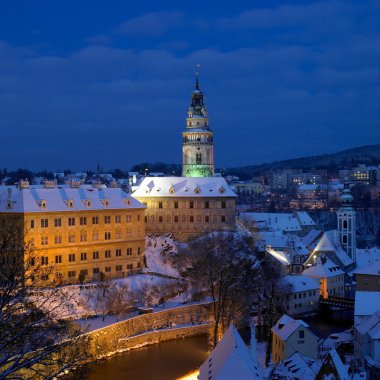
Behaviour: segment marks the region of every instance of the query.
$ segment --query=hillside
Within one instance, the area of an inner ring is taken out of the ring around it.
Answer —
[[[380,145],[370,145],[353,148],[335,153],[291,159],[269,163],[232,168],[227,169],[225,172],[226,175],[231,174],[235,174],[242,178],[245,178],[253,176],[265,170],[298,169],[304,169],[306,170],[311,168],[324,169],[333,169],[347,166],[351,166],[360,164],[375,165],[380,165]]]

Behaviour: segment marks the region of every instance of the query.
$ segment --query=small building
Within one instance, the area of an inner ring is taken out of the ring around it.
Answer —
[[[371,264],[370,265],[360,269],[358,269],[354,272],[356,279],[356,291],[371,291],[380,292],[380,261]]]
[[[357,325],[363,322],[375,313],[380,310],[380,292],[368,291],[356,291],[355,296],[354,320],[354,324]]]
[[[301,320],[296,320],[285,314],[277,321],[277,322],[272,329],[272,362],[277,363],[288,358],[296,352],[298,352],[304,356],[317,360],[318,348],[318,337],[309,330],[309,325]]]
[[[280,284],[286,291],[285,307],[287,314],[294,316],[316,312],[319,306],[319,291],[320,287],[319,282],[304,275],[289,275],[280,279]]]
[[[367,320],[354,326],[354,356],[355,366],[358,367],[366,368],[371,376],[370,378],[380,378],[380,310],[371,315]]]
[[[326,299],[331,296],[340,297],[345,297],[345,274],[340,268],[340,267],[333,263],[330,259],[323,255],[319,255],[316,260],[314,265],[310,265],[304,270],[303,274],[319,282],[320,286],[320,297]]]
[[[201,365],[198,380],[229,380],[233,379],[246,380],[262,380],[262,375],[261,370],[258,363],[257,358],[255,339],[251,344],[251,350],[247,347],[233,324],[231,324],[206,361]]]
[[[315,378],[317,380],[335,379],[338,380],[351,380],[351,376],[350,376],[348,371],[349,369],[349,365],[345,365],[342,361],[335,349],[330,350],[324,358],[321,366]]]

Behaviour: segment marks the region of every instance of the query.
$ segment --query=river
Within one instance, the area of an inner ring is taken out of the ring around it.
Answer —
[[[208,356],[207,336],[199,336],[173,341],[163,342],[159,344],[153,345],[123,353],[102,361],[95,362],[92,366],[92,371],[86,380],[102,380],[106,379],[119,380],[147,379],[154,380],[173,380],[199,367]],[[334,332],[340,332],[350,328],[353,322],[353,315],[352,311],[337,311],[324,316],[315,316],[303,318],[310,326],[311,330],[321,338],[325,338]],[[244,339],[250,334],[243,332]]]

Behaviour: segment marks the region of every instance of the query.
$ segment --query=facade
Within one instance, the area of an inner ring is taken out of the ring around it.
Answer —
[[[144,206],[121,189],[89,186],[80,186],[79,182],[71,183],[67,186],[57,186],[56,181],[45,181],[44,186],[29,186],[28,181],[21,181],[18,187],[2,187],[0,201],[0,217],[5,225],[10,219],[17,219],[23,227],[25,242],[30,242],[42,264],[54,266],[54,274],[44,280],[58,283],[75,283],[99,279],[103,275],[109,278],[122,277],[143,267],[145,242]]]
[[[338,225],[338,229],[340,241],[341,244],[353,262],[356,262],[356,213],[353,207],[353,202],[354,200],[349,189],[348,182],[345,182],[341,197],[340,198],[341,206],[337,212]]]
[[[195,89],[192,94],[191,103],[188,112],[188,116],[186,120],[186,130],[182,133],[183,145],[183,160],[182,175],[185,177],[213,177],[214,172],[213,132],[210,128],[206,106],[204,100],[204,95],[200,90],[198,78],[198,72],[196,75],[196,80]]]
[[[172,233],[175,238],[181,241],[185,241],[205,233],[215,231],[231,231],[235,229],[235,202],[236,196],[222,177],[196,178],[172,177],[146,177],[132,195],[146,206],[145,217],[147,233],[154,234]]]
[[[355,271],[356,283],[356,291],[369,291],[380,292],[380,261],[378,261],[364,268]]]
[[[280,279],[280,284],[286,291],[285,308],[288,315],[295,316],[310,313],[318,311],[319,303],[319,282],[304,275],[289,275]]]
[[[301,320],[296,320],[285,314],[277,321],[277,322],[272,329],[272,362],[277,363],[286,359],[293,355],[295,352],[299,352],[303,356],[316,360],[318,352],[318,337],[309,330],[309,325]]]

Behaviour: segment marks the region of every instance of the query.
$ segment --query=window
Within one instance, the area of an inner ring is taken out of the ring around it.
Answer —
[[[75,278],[76,276],[76,271],[68,271],[68,278]]]
[[[163,203],[161,202],[158,203],[159,209],[162,209],[163,207]]]
[[[105,267],[105,272],[107,273],[111,272],[111,267]]]
[[[190,215],[190,222],[193,223],[194,221],[194,216],[192,215]]]
[[[126,215],[126,222],[132,222],[132,215]]]
[[[48,237],[46,236],[42,236],[41,239],[41,245],[48,245]]]
[[[207,200],[205,203],[205,208],[208,209],[209,207],[209,203]]]
[[[100,273],[99,268],[93,268],[93,274],[95,275]]]
[[[121,239],[122,235],[121,237],[121,231],[120,230],[116,230],[115,233],[115,239]]]
[[[221,208],[225,209],[226,207],[226,201],[222,201],[221,204]]]
[[[46,256],[42,256],[41,259],[41,265],[48,265],[48,257]]]
[[[34,225],[34,220],[31,220],[30,223],[30,228],[33,229],[35,224]]]
[[[127,254],[128,256],[132,255],[132,248],[127,248]]]
[[[41,228],[47,228],[48,226],[48,219],[41,219]]]
[[[77,240],[76,239],[75,235],[72,234],[68,236],[68,239],[69,243],[73,243]]]
[[[55,236],[54,241],[55,244],[61,244],[62,242],[62,236],[58,235],[60,236]]]
[[[137,214],[137,220],[139,223],[140,219],[140,214]]]
[[[70,217],[69,219],[68,217],[68,225],[71,226],[75,226],[75,219],[74,217]]]
[[[111,232],[105,232],[104,237],[105,235],[104,239],[107,240],[111,240]]]
[[[159,216],[159,222],[162,223],[163,221],[163,217],[161,216]]]
[[[87,240],[87,233],[81,233],[80,236],[80,241],[82,242],[86,242]]]
[[[133,269],[133,264],[131,263],[132,264],[127,264],[127,269]]]
[[[192,208],[190,209],[194,208],[194,202],[190,201],[189,204],[189,208]]]
[[[179,221],[179,217],[178,216],[174,216],[174,222],[178,223],[177,222]]]
[[[55,258],[55,263],[57,264],[62,263],[62,255],[56,255]]]
[[[121,216],[120,215],[116,215],[115,218],[115,223],[121,223]]]
[[[202,162],[202,154],[198,153],[196,153],[196,164],[201,164]]]
[[[87,217],[80,217],[80,225],[87,225]]]
[[[137,249],[137,252],[140,256],[141,252],[141,248],[139,246]]]
[[[94,260],[99,259],[99,252],[98,251],[94,251],[93,254],[93,258]]]
[[[87,253],[86,252],[82,252],[81,255],[81,261],[83,261],[87,260]]]
[[[126,234],[127,238],[131,238],[132,236],[132,230],[128,228],[126,231]]]
[[[178,209],[179,207],[179,203],[178,202],[174,202],[174,208]]]
[[[54,221],[54,226],[57,227],[61,227],[62,223],[61,218],[55,218]]]
[[[210,218],[209,216],[205,216],[205,221],[207,224],[208,222],[209,224]]]
[[[93,232],[92,236],[92,240],[94,241],[98,241],[99,239],[99,233],[97,232]]]
[[[343,223],[343,228],[346,229],[347,229],[348,225],[347,220],[344,220]]]
[[[121,249],[116,249],[116,257],[120,257],[122,254],[122,253]]]
[[[221,222],[226,222],[226,218],[223,214],[221,217]]]
[[[104,223],[107,224],[111,223],[111,216],[104,216]]]
[[[116,265],[116,272],[121,272],[122,270],[122,265]]]
[[[304,332],[305,334],[304,330],[300,330],[299,333],[299,339],[304,339]]]
[[[81,270],[80,272],[83,276],[87,276],[88,274],[88,270],[86,269]]]
[[[92,219],[92,224],[95,225],[99,224],[99,217],[97,216],[93,216]]]
[[[69,254],[69,262],[75,262],[75,254]]]
[[[110,258],[111,256],[111,250],[105,250],[105,258]]]
[[[347,235],[343,235],[343,244],[347,244]]]

